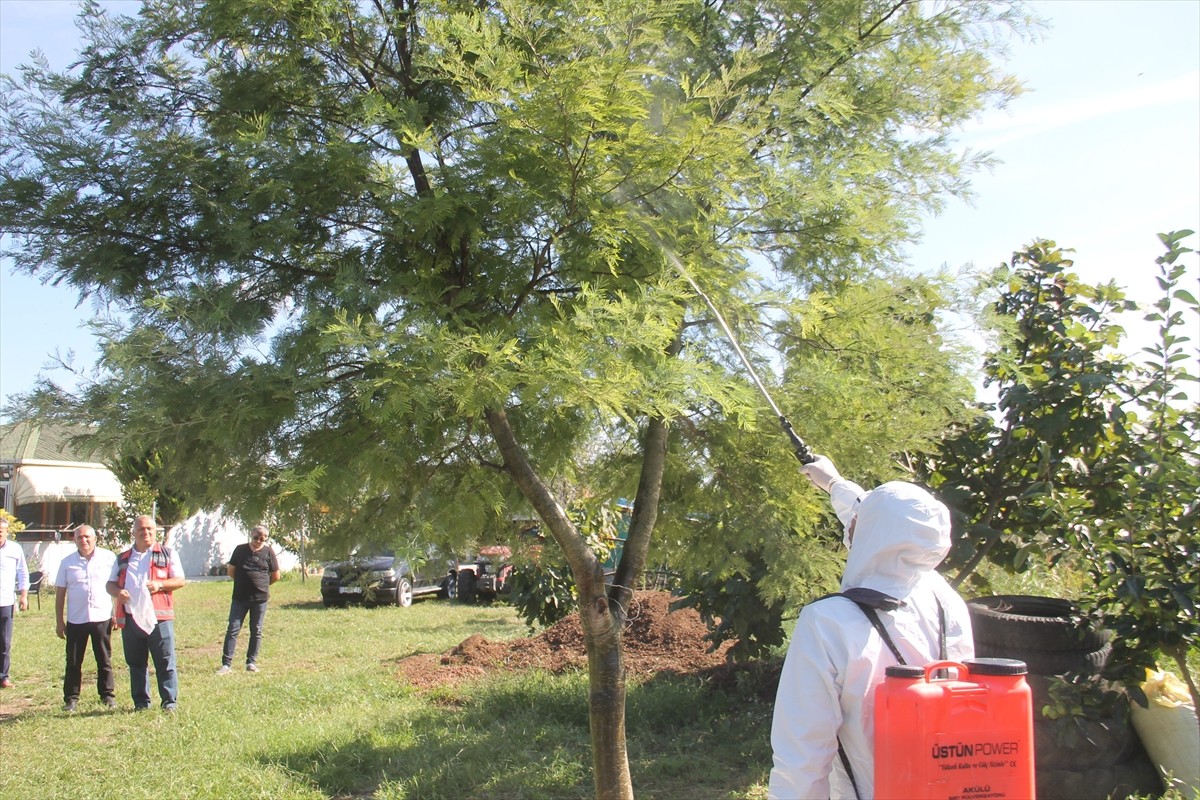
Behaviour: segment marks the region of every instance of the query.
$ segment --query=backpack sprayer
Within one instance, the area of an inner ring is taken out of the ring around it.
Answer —
[[[668,261],[687,282],[698,296],[702,298],[719,323],[728,341],[732,346],[755,385],[777,417],[785,433],[791,442],[795,455],[803,466],[812,463],[816,458],[808,446],[795,431],[791,424],[771,396],[738,342],[730,326],[718,308],[687,270],[673,248],[668,246],[646,221],[642,221],[643,227]],[[656,216],[660,216],[646,200],[642,199],[641,203]]]

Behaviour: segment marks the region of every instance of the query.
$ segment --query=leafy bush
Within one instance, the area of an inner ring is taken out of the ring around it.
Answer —
[[[730,649],[730,657],[736,660],[746,660],[767,655],[786,641],[783,618],[788,607],[784,598],[765,599],[758,587],[770,568],[758,552],[746,552],[747,569],[719,578],[710,573],[684,578],[681,588],[684,598],[676,602],[676,606],[696,608],[711,630],[707,637],[714,649],[726,640],[735,639],[737,643]]]
[[[1118,383],[1130,365],[1114,351],[1123,332],[1111,315],[1134,307],[1115,286],[1089,287],[1067,270],[1074,264],[1052,241],[1039,241],[1013,256],[1011,265],[995,276],[1002,289],[992,309],[1000,340],[984,359],[984,388],[993,387],[998,397],[996,405],[983,404],[973,423],[958,428],[922,467],[922,476],[952,510],[956,531],[953,548],[944,567],[956,573],[955,584],[966,582],[979,592],[991,589],[975,568],[985,559],[1018,573],[1039,559],[1052,564],[1070,552],[1066,522],[1048,503],[1057,487],[1077,483],[1079,473],[1093,463],[1119,409]]]
[[[1189,369],[1195,356],[1184,350],[1200,307],[1194,295],[1179,285],[1187,272],[1178,259],[1191,251],[1181,244],[1191,230],[1159,235],[1168,252],[1157,260],[1162,296],[1145,319],[1159,324],[1158,343],[1144,349],[1150,358],[1140,365],[1115,353],[1124,331],[1112,315],[1133,307],[1115,286],[1087,287],[1066,270],[1072,263],[1050,242],[1039,242],[1015,256],[995,312],[1006,325],[999,347],[987,358],[985,386],[995,385],[999,400],[970,426],[959,429],[923,467],[924,477],[955,510],[960,536],[949,562],[959,570],[956,580],[986,589],[975,568],[985,559],[1012,572],[1022,572],[1035,563],[1055,564],[1067,558],[1091,577],[1079,601],[1099,623],[1117,633],[1107,677],[1121,679],[1136,694],[1143,670],[1163,654],[1174,660],[1196,698],[1198,693],[1186,658],[1200,646],[1200,555],[1194,536],[1200,525],[1200,457],[1194,444],[1200,439],[1200,406],[1182,387],[1198,379]]]
[[[1190,230],[1160,236],[1168,252],[1158,259],[1161,296],[1146,319],[1159,324],[1157,343],[1143,349],[1148,356],[1121,385],[1124,414],[1114,424],[1095,468],[1073,489],[1056,498],[1059,513],[1072,521],[1070,543],[1081,552],[1096,587],[1088,594],[1096,619],[1115,633],[1111,675],[1136,688],[1159,652],[1171,658],[1190,686],[1196,708],[1200,701],[1187,661],[1188,650],[1200,647],[1200,554],[1195,535],[1200,526],[1200,405],[1181,388],[1198,380],[1188,368],[1194,357],[1183,346],[1192,340],[1182,332],[1196,330],[1200,307],[1194,295],[1179,286],[1186,269],[1177,260],[1190,250],[1179,243]]]
[[[521,617],[530,628],[550,625],[566,617],[576,608],[576,589],[573,576],[569,568],[564,565],[556,565],[545,567],[532,563],[516,566],[509,579],[509,601],[518,611]]]

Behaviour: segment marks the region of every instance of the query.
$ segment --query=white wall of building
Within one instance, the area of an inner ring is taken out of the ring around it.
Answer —
[[[43,574],[41,592],[49,592],[53,597],[53,588],[56,578],[59,564],[62,558],[77,550],[72,539],[58,542],[29,542],[20,544],[29,565],[30,571],[40,570]]]
[[[225,515],[221,509],[198,512],[170,529],[166,537],[166,543],[178,552],[186,576],[191,577],[213,574],[215,567],[218,574],[225,575],[224,567],[236,546],[249,541],[249,528],[243,526],[237,520]],[[269,545],[275,550],[281,570],[286,572],[299,567],[299,557],[273,542]]]

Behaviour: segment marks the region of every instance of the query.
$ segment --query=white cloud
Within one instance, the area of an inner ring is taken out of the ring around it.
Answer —
[[[1200,69],[1149,86],[1133,88],[1072,101],[1021,108],[1012,112],[998,111],[987,114],[979,123],[964,132],[964,137],[973,147],[988,150],[1062,128],[1150,108],[1189,104],[1194,108],[1195,101],[1200,98]],[[1013,105],[1020,106],[1020,97]]]

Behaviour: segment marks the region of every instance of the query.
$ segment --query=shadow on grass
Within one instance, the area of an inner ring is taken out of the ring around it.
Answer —
[[[394,612],[404,613],[405,609],[399,608],[393,603],[364,603],[360,601],[346,601],[344,605],[326,606],[320,598],[308,600],[296,600],[279,603],[279,607],[293,610],[308,611],[334,611],[347,608],[390,609]],[[415,598],[414,603],[436,602],[441,598]]]
[[[380,713],[378,726],[350,740],[263,757],[265,763],[301,776],[324,794],[337,797],[491,797],[558,800],[593,797],[585,676],[559,677],[528,675],[434,689],[420,711],[403,715]],[[672,676],[631,687],[627,706],[628,753],[635,786],[640,794],[666,800],[746,797],[765,777],[770,761],[768,734],[771,705],[759,702],[752,691],[715,692],[696,676]]]
[[[284,609],[306,611],[321,611],[326,610],[322,602],[319,600],[301,601],[291,601],[279,603],[279,608]]]
[[[265,756],[262,763],[299,775],[327,796],[360,798],[378,795],[402,797],[492,797],[566,800],[592,797],[587,717],[582,696],[567,707],[555,693],[518,689],[472,698],[466,686],[465,709],[431,705],[418,713],[402,717],[380,715],[380,726],[349,741]]]

